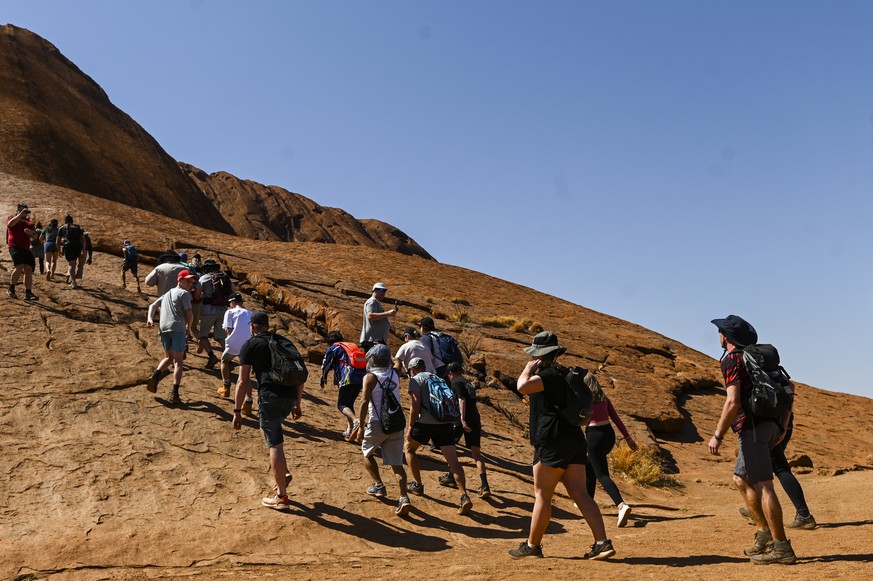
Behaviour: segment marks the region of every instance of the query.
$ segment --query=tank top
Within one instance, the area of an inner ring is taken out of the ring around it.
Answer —
[[[380,419],[379,412],[381,409],[383,389],[392,389],[398,402],[401,402],[401,396],[398,376],[395,370],[390,368],[383,371],[370,371],[377,378],[377,383],[374,387],[371,395],[371,399],[368,408],[368,412],[371,418]]]

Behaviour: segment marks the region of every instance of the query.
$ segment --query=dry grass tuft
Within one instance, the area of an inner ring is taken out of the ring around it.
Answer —
[[[481,325],[486,327],[503,328],[510,328],[516,323],[516,319],[508,316],[498,316],[496,317],[489,317],[483,318],[480,322]]]
[[[632,451],[625,442],[620,442],[612,451],[609,456],[612,471],[621,475],[632,483],[643,486],[662,487],[677,486],[677,481],[663,472],[662,460],[658,451],[650,447],[639,447],[637,451]]]

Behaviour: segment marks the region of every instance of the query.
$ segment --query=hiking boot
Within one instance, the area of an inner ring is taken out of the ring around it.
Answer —
[[[587,553],[583,555],[583,558],[590,560],[603,560],[607,559],[616,553],[610,540],[608,539],[600,542],[596,542],[591,546],[591,550]]]
[[[744,554],[751,556],[764,554],[770,552],[773,545],[773,541],[771,533],[768,529],[763,531],[756,531],[754,536],[755,540],[753,546],[744,549]]]
[[[372,485],[366,491],[369,495],[381,498],[387,495],[385,484],[380,482]]]
[[[222,398],[226,398],[229,397],[230,393],[230,386],[228,385],[224,385],[220,387],[219,387],[217,391],[218,396]]]
[[[811,530],[815,529],[818,526],[814,518],[811,514],[805,517],[803,517],[798,514],[792,522],[785,525],[786,528],[794,529]]]
[[[449,473],[441,474],[438,478],[438,482],[440,485],[452,488],[457,488],[457,485],[455,481],[454,476],[451,472],[447,472]]]
[[[478,492],[478,495],[480,499],[485,499],[490,498],[491,494],[490,487],[486,484],[481,486]]]
[[[262,499],[262,505],[269,508],[278,509],[285,509],[290,508],[291,504],[287,494],[281,497],[277,494],[271,497],[267,497]]]
[[[250,398],[246,398],[242,407],[242,413],[245,415],[250,415],[252,414],[252,410],[253,400]]]
[[[518,559],[528,557],[543,558],[542,545],[538,545],[533,547],[530,546],[527,541],[523,541],[518,548],[508,551],[509,556],[514,559]]]
[[[407,489],[408,493],[413,494],[419,496],[424,496],[424,485],[413,481],[409,481],[407,485]]]
[[[470,498],[467,494],[463,494],[460,498],[460,505],[458,511],[458,515],[466,515],[471,511],[473,504]]]
[[[9,286],[7,289],[7,296],[13,299],[17,299],[17,296],[16,291],[14,286]]]
[[[205,366],[206,369],[212,369],[216,366],[215,365],[219,363],[220,359],[216,357],[214,353],[210,353],[209,358]]]
[[[198,354],[199,354],[203,353],[204,349],[203,345],[198,342],[197,353]]]
[[[408,515],[411,509],[411,503],[408,496],[400,496],[397,507],[395,510],[395,514],[399,516],[404,516]]]
[[[158,372],[154,372],[150,377],[147,382],[147,390],[151,393],[157,393],[157,385],[161,378],[161,376]]]
[[[626,526],[629,517],[631,512],[631,507],[624,502],[619,511],[617,521],[617,526],[622,527]]]
[[[753,564],[794,564],[797,559],[789,540],[781,541],[772,541],[772,548],[771,552],[754,555],[750,559]]]
[[[30,289],[26,289],[25,294],[25,300],[29,300],[33,301],[38,300],[38,297],[34,295]]]
[[[177,405],[182,403],[179,392],[179,388],[175,386],[174,387],[171,394],[170,401],[172,404],[176,404]]]
[[[753,525],[755,525],[755,522],[748,508],[744,507],[743,507],[739,509],[739,513],[748,520],[748,524]]]

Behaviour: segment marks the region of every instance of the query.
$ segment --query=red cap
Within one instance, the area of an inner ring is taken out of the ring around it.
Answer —
[[[198,278],[197,275],[193,274],[188,270],[187,269],[182,271],[177,275],[177,280],[188,279]]]

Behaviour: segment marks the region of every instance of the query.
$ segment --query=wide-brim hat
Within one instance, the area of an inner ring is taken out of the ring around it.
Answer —
[[[566,347],[559,345],[557,336],[553,332],[544,331],[539,333],[533,338],[532,343],[529,347],[523,348],[526,353],[534,357],[542,357],[551,354],[558,356],[566,352]]]
[[[739,316],[734,315],[730,315],[722,319],[714,319],[711,321],[719,330],[731,344],[741,348],[756,344],[758,340],[758,336],[756,331],[752,325]]]

